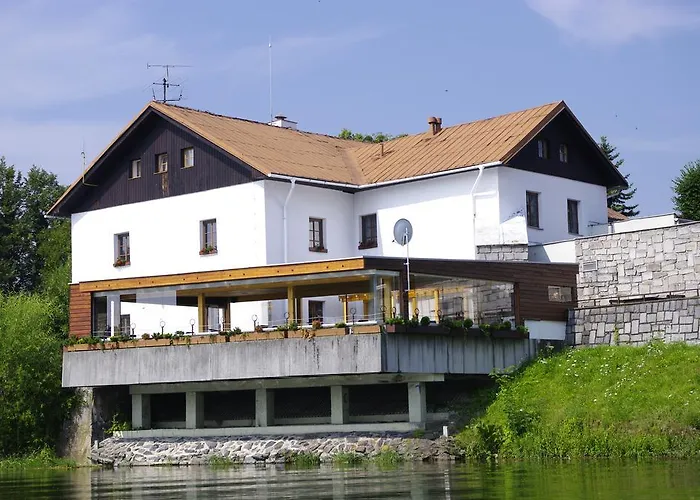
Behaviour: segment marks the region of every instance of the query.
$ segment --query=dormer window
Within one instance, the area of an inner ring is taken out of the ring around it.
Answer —
[[[161,153],[156,156],[156,173],[164,173],[168,171],[168,153]]]
[[[560,162],[564,163],[568,163],[568,148],[567,144],[560,144],[559,151],[559,158]]]
[[[548,140],[544,139],[538,139],[537,143],[538,151],[538,158],[545,159],[549,159],[549,144]]]

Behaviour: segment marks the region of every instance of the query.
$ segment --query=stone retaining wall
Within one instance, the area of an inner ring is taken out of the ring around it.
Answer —
[[[700,287],[700,223],[691,223],[656,229],[606,235],[576,240],[576,260],[581,266],[578,276],[578,298],[585,306],[587,301],[610,297],[627,297],[645,294],[664,293]]]
[[[569,345],[593,345],[614,343],[640,345],[654,339],[662,339],[669,342],[682,341],[693,343],[700,343],[700,298],[690,298],[686,299],[674,299],[640,303],[575,309],[570,311],[566,339]]]
[[[98,447],[92,449],[92,462],[115,466],[190,465],[210,464],[218,458],[241,464],[267,464],[293,462],[295,454],[310,454],[318,457],[323,462],[330,462],[337,453],[354,453],[368,459],[375,457],[383,450],[391,449],[397,452],[406,460],[453,460],[459,454],[451,438],[427,439],[392,435],[358,436],[348,436],[231,438],[216,438],[201,440],[182,438],[151,440],[109,438],[99,443]]]
[[[476,247],[476,260],[516,261],[528,261],[528,244],[499,244],[497,245],[480,245]]]

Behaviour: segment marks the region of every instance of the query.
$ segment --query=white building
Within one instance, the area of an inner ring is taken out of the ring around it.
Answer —
[[[393,241],[393,225],[401,217],[413,223],[412,258],[475,259],[477,245],[539,244],[592,234],[607,221],[606,188],[625,184],[625,180],[609,162],[563,101],[472,123],[443,127],[440,119],[430,118],[427,132],[376,144],[365,144],[297,130],[295,123],[282,119],[267,125],[154,102],[149,103],[77,180],[51,210],[53,214],[72,217],[72,281],[76,283],[132,278],[136,289],[149,277],[363,256],[405,256],[406,249]],[[252,327],[252,323],[275,325],[286,322],[286,301],[259,301],[211,306],[204,327],[197,313],[197,303],[143,290],[131,298],[116,300],[107,293],[92,317],[91,331],[130,329],[137,335],[158,331],[196,331]],[[367,315],[360,301],[344,312],[338,296],[304,303],[299,319],[304,323],[319,315],[326,324],[340,321],[350,312]]]

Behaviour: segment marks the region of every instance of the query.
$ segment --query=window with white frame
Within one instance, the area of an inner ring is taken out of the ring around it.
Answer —
[[[559,151],[559,158],[560,162],[564,163],[568,163],[568,145],[566,144],[560,144]]]
[[[119,267],[123,266],[130,265],[130,243],[129,232],[121,233],[115,235],[115,256],[114,263],[115,267]]]
[[[205,255],[217,253],[217,236],[216,219],[201,220],[200,227],[200,255]]]
[[[161,153],[156,156],[156,173],[164,173],[168,171],[168,153]]]
[[[141,160],[139,159],[135,159],[131,161],[131,162],[129,170],[129,179],[133,179],[140,178],[141,176]]]
[[[313,218],[309,217],[309,251],[318,252],[326,252],[325,241],[324,220],[319,218]]]
[[[182,149],[182,168],[189,168],[194,166],[194,147],[189,147]]]

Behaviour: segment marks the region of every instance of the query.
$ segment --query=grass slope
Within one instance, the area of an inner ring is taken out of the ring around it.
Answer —
[[[489,405],[457,436],[458,444],[468,457],[484,459],[495,456],[518,458],[632,457],[666,456],[681,457],[700,456],[700,346],[677,344],[652,343],[644,347],[610,346],[585,349],[571,349],[538,359],[514,374],[498,376],[498,388],[492,391]]]

